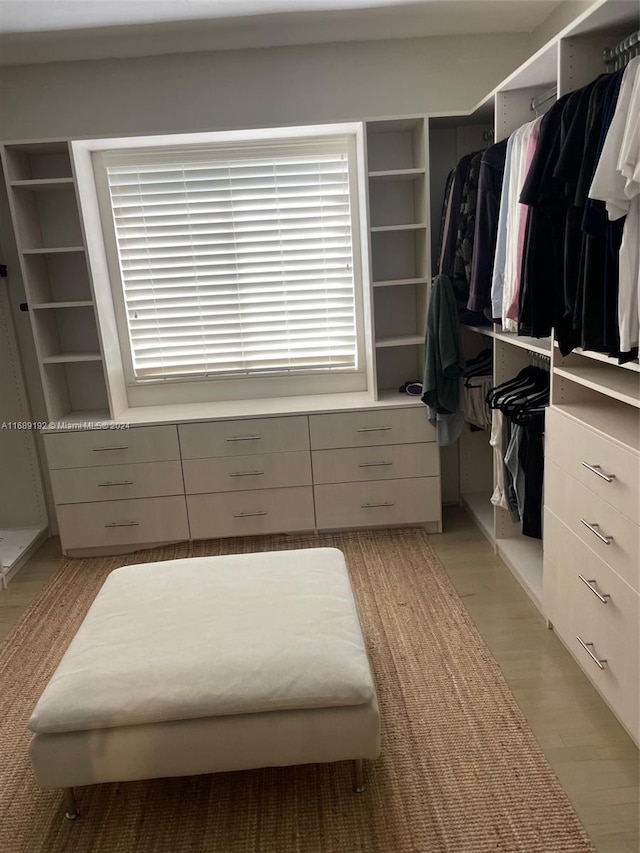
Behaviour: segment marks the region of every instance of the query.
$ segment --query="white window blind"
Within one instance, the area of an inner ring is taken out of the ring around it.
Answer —
[[[154,152],[152,160],[133,154],[109,156],[105,161],[131,351],[134,381],[167,378],[233,376],[357,370],[358,366],[351,213],[349,138],[306,141],[303,146],[265,146],[232,152]]]

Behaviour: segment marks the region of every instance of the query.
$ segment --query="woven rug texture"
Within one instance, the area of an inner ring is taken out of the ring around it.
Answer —
[[[184,543],[119,557],[65,560],[6,640],[0,659],[0,849],[5,853],[439,853],[580,853],[594,849],[536,741],[502,675],[421,530],[407,529],[300,536],[277,536]],[[81,820],[65,821],[61,792],[38,789],[29,764],[27,719],[108,573],[121,565],[187,557],[323,546],[340,548],[346,556],[378,689],[383,733],[381,757],[367,766],[367,791],[361,795],[352,793],[352,763],[275,768],[194,777],[99,785],[77,789]]]

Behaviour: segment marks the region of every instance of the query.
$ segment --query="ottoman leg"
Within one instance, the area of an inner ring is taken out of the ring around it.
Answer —
[[[65,803],[66,807],[65,817],[69,820],[74,820],[79,817],[79,813],[76,802],[75,793],[73,787],[64,788]]]
[[[356,759],[354,762],[354,791],[357,793],[362,793],[365,791],[364,774],[364,759]]]

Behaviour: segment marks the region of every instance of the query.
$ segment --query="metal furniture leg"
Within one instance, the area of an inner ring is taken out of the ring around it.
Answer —
[[[354,791],[357,793],[362,793],[365,791],[364,774],[364,759],[356,759],[354,762]]]
[[[76,820],[79,816],[75,794],[73,787],[64,788],[64,793],[66,809],[65,814],[66,819],[71,820]]]

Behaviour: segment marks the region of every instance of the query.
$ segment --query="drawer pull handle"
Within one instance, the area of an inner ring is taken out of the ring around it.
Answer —
[[[376,462],[360,463],[359,466],[361,468],[390,466],[394,463],[391,461],[382,461],[380,462]]]
[[[390,426],[378,426],[380,427],[356,428],[356,432],[360,433],[364,433],[380,431],[388,431],[393,428]]]
[[[105,446],[93,448],[93,452],[101,452],[119,450],[124,450],[129,449],[129,446],[123,445],[119,445],[115,446]]]
[[[600,669],[603,670],[606,668],[607,663],[607,659],[599,659],[594,653],[591,649],[594,649],[594,644],[590,642],[584,642],[578,635],[577,640]]]
[[[100,487],[123,486],[133,485],[133,481],[127,481],[109,481],[98,483],[99,488]]]
[[[606,604],[611,597],[610,594],[601,594],[595,586],[597,580],[593,579],[587,579],[581,574],[578,575],[579,578],[601,602]]]
[[[241,518],[259,516],[265,516],[268,514],[267,511],[257,511],[253,512],[243,512],[236,514],[234,514],[233,518]]]
[[[226,438],[226,442],[250,441],[258,440],[262,439],[260,435],[248,435],[244,436],[235,436]]]
[[[391,507],[396,505],[392,502],[381,502],[379,503],[369,503],[361,504],[361,508],[366,508],[387,507]]]
[[[264,475],[265,472],[260,470],[253,470],[255,471],[239,472],[232,472],[228,475],[231,477],[240,477],[253,476]]]
[[[582,462],[583,467],[584,467],[588,470],[607,482],[610,483],[615,479],[615,475],[611,474],[605,474],[599,465],[592,465],[586,462]]]
[[[592,523],[587,522],[584,518],[581,518],[581,523],[588,529],[599,539],[606,545],[610,545],[613,540],[613,536],[607,536],[601,533],[599,529],[598,530],[599,526],[596,522]]]
[[[115,522],[104,524],[105,528],[131,527],[139,526],[139,522],[131,521],[132,522],[115,523]]]

